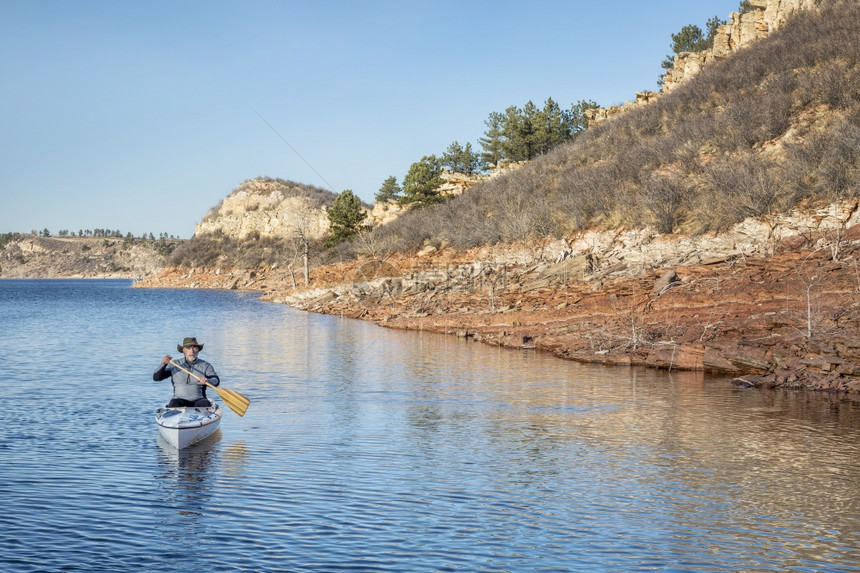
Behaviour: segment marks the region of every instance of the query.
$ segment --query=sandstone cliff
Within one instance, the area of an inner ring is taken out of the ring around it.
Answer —
[[[700,52],[684,52],[675,56],[673,68],[667,71],[662,80],[661,93],[667,93],[693,78],[707,65],[722,59],[779,29],[794,13],[803,10],[814,9],[820,4],[820,0],[750,0],[751,8],[744,13],[734,12],[729,15],[729,21],[724,25],[719,27],[715,35],[713,48]],[[653,91],[643,91],[635,94],[634,100],[621,105],[595,109],[586,111],[585,115],[590,124],[598,123],[628,110],[636,106],[653,102],[661,94]]]
[[[195,235],[220,232],[229,237],[237,239],[252,237],[276,237],[290,236],[299,231],[311,238],[320,238],[328,232],[329,226],[326,210],[334,202],[335,194],[325,190],[280,179],[258,178],[244,181],[218,205],[213,208],[195,228]]]
[[[262,291],[265,299],[312,311],[376,321],[383,326],[447,333],[493,345],[544,350],[566,359],[615,365],[644,365],[658,368],[703,370],[735,378],[737,384],[860,393],[860,298],[860,202],[853,200],[812,211],[796,211],[767,222],[750,218],[722,235],[700,236],[660,235],[652,230],[585,232],[569,239],[526,245],[498,245],[458,251],[428,247],[417,253],[398,253],[384,260],[364,258],[314,269],[308,288],[296,288],[285,270],[273,268],[245,271],[169,269],[139,286],[252,289]]]
[[[195,235],[218,233],[239,240],[257,237],[282,238],[294,236],[298,233],[310,239],[324,238],[330,227],[327,211],[336,197],[334,193],[315,187],[283,180],[265,177],[247,180],[238,186],[219,204],[212,208],[195,228]],[[524,162],[501,162],[486,173],[466,174],[445,171],[442,175],[443,182],[438,190],[443,195],[458,195],[477,185],[520,168]],[[392,201],[363,206],[367,216],[366,223],[373,227],[388,224],[410,208]]]
[[[663,79],[662,90],[667,92],[695,76],[704,65],[727,57],[736,51],[766,36],[780,28],[792,14],[800,10],[815,9],[820,0],[750,0],[751,8],[743,13],[734,12],[730,14],[729,21],[724,25],[719,27],[715,35],[713,48],[702,52],[687,52],[676,55],[673,69],[667,71]]]

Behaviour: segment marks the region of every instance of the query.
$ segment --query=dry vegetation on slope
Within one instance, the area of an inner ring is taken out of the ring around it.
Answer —
[[[662,233],[722,231],[745,218],[784,212],[802,202],[833,202],[860,194],[860,2],[831,2],[819,12],[800,12],[774,34],[703,70],[697,77],[654,101],[588,130],[571,145],[560,147],[514,173],[481,186],[438,207],[414,213],[376,231],[397,250],[416,249],[427,243],[464,247],[552,235],[559,236],[594,226],[605,228],[653,226]]]
[[[570,144],[560,146],[521,169],[479,185],[439,205],[414,210],[331,253],[314,240],[310,251],[316,265],[358,254],[381,257],[430,245],[461,248],[566,236],[586,228],[653,228],[662,233],[718,233],[749,217],[771,218],[796,206],[833,203],[860,195],[860,30],[860,3],[855,0],[823,0],[821,10],[797,12],[773,34],[703,69],[699,75],[653,101],[594,126]],[[257,233],[232,245],[230,236],[207,236],[204,231],[177,252],[170,262],[185,266],[252,267],[261,264],[289,264],[296,260],[296,232],[283,233],[271,239]],[[274,179],[289,193],[307,195],[318,204],[330,206],[335,194],[310,186]],[[224,216],[220,205],[209,211],[201,227]]]
[[[452,332],[499,345],[542,348],[571,359],[674,368],[701,368],[744,377],[745,383],[857,392],[860,388],[860,341],[855,336],[860,317],[860,237],[855,234],[860,189],[860,2],[824,0],[820,12],[801,12],[767,38],[703,70],[698,76],[654,101],[590,129],[573,144],[556,149],[516,171],[478,186],[437,206],[414,211],[333,251],[320,251],[309,288],[296,288],[295,275],[286,272],[291,250],[273,245],[266,267],[247,272],[210,269],[174,270],[162,275],[160,285],[263,289],[269,298],[310,310],[375,320],[389,326]],[[781,229],[780,216],[796,206],[808,211],[827,204],[839,205],[827,226],[819,224],[828,217],[814,213],[793,235]],[[540,249],[553,237],[569,247],[555,263]],[[695,251],[700,236],[722,244],[718,257]],[[617,238],[632,233],[640,242],[619,240],[598,247],[600,230]],[[751,241],[746,222],[757,219],[765,230]],[[662,240],[648,261],[630,262]],[[220,265],[240,267],[222,256]]]

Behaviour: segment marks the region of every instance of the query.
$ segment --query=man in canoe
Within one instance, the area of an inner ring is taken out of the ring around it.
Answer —
[[[203,348],[203,344],[197,342],[196,337],[186,337],[181,345],[177,345],[177,350],[184,355],[183,361],[173,362],[170,354],[163,356],[160,367],[153,374],[153,381],[160,381],[171,377],[174,390],[173,398],[168,402],[167,407],[207,407],[212,404],[206,396],[206,382],[216,387],[220,385],[220,380],[211,364],[198,358],[198,354]]]

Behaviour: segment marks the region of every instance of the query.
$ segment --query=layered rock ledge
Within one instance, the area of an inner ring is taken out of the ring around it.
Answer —
[[[543,350],[565,359],[614,365],[641,365],[672,370],[699,370],[732,377],[737,385],[818,390],[860,395],[860,228],[856,201],[819,211],[763,222],[747,222],[719,237],[658,236],[645,231],[585,233],[571,239],[538,245],[478,248],[467,252],[428,247],[418,253],[396,255],[384,261],[364,259],[316,268],[307,287],[293,287],[294,276],[279,268],[242,271],[219,269],[169,269],[137,286],[249,289],[263,291],[263,298],[309,311],[374,321],[383,326],[446,333],[492,345]]]

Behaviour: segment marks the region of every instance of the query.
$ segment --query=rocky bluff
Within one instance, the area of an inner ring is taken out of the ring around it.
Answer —
[[[666,369],[701,370],[735,378],[738,385],[813,389],[857,395],[860,388],[860,202],[850,201],[813,211],[798,211],[769,220],[747,220],[721,235],[698,236],[659,235],[651,230],[587,231],[565,240],[523,245],[497,245],[461,251],[428,247],[417,253],[400,253],[382,261],[366,258],[319,267],[312,272],[310,286],[295,288],[283,269],[226,270],[222,269],[169,269],[140,286],[255,289],[263,292],[263,298],[311,311],[376,321],[382,326],[447,333],[493,345],[543,350],[565,359],[614,365],[641,365]]]
[[[165,239],[151,240],[139,238],[132,239],[85,237],[49,237],[33,235],[21,235],[7,242],[0,249],[0,278],[136,278],[151,275],[164,266],[167,256],[181,241],[177,239]]]
[[[704,65],[727,57],[736,51],[772,33],[781,27],[791,15],[800,10],[815,9],[820,0],[749,0],[750,8],[743,13],[735,12],[731,13],[728,22],[718,28],[714,38],[713,48],[700,52],[685,52],[677,55],[672,69],[665,75],[662,88],[664,92],[670,91],[680,84],[696,75]]]
[[[336,196],[333,192],[311,186],[273,178],[264,177],[244,181],[216,206],[212,208],[195,228],[195,236],[216,233],[235,239],[244,239],[256,237],[285,237],[299,234],[316,239],[326,236],[330,225],[327,214]],[[501,162],[488,172],[469,175],[445,171],[442,175],[443,183],[439,188],[441,195],[459,195],[475,185],[520,168],[523,162]],[[373,227],[388,223],[404,212],[407,208],[392,201],[363,207],[367,215],[366,223]]]
[[[210,233],[222,233],[230,238],[242,239],[258,236],[287,236],[300,230],[315,238],[321,237],[330,229],[325,209],[333,204],[334,194],[318,188],[270,178],[258,178],[245,181],[216,206],[212,208],[195,228],[195,236]]]
[[[567,359],[622,365],[645,365],[658,368],[703,370],[731,377],[740,385],[809,388],[857,395],[860,390],[860,239],[856,188],[837,193],[796,196],[781,207],[740,211],[758,216],[733,225],[740,217],[724,218],[725,224],[700,226],[693,236],[674,225],[666,235],[647,227],[648,218],[634,218],[636,228],[616,227],[626,218],[591,220],[592,227],[573,225],[549,239],[459,249],[441,248],[446,239],[415,241],[396,254],[366,248],[377,255],[333,262],[314,269],[307,282],[298,287],[282,266],[241,269],[190,267],[167,270],[159,275],[160,285],[263,290],[265,298],[312,311],[373,320],[385,326],[446,332],[471,340],[515,348],[541,349]],[[765,184],[768,193],[803,181],[795,168],[814,164],[786,151],[792,144],[797,152],[806,137],[812,143],[826,142],[834,150],[856,148],[850,130],[829,128],[847,124],[848,107],[833,115],[830,104],[804,109],[807,101],[825,101],[813,87],[820,76],[810,72],[799,113],[791,114],[790,125],[772,125],[774,131],[752,136],[734,121],[736,139],[698,147],[665,138],[683,153],[692,152],[701,168],[719,160],[720,176],[734,171],[732,161],[740,148],[739,164],[764,168],[737,173],[739,178]],[[585,138],[587,150],[568,148],[525,171],[469,192],[499,191],[507,181],[553,189],[556,171],[573,178],[583,172],[563,167],[593,148],[614,150],[603,158],[637,157],[621,144],[632,141],[634,148],[665,141],[654,136],[664,119],[646,109],[606,123]],[[833,169],[827,161],[797,191],[808,193],[829,187],[838,162],[853,170],[856,156],[835,151]],[[699,217],[709,218],[711,202],[725,197],[732,204],[744,201],[733,193],[746,182],[735,178],[706,196]],[[739,95],[763,83],[745,84],[741,73],[745,56],[756,55],[752,45],[722,67],[739,80],[732,84]],[[618,178],[608,170],[600,190],[622,201],[639,197],[615,193],[620,184],[645,192],[634,177]],[[660,177],[684,172],[686,154],[652,155],[652,161],[663,166]],[[851,37],[856,18],[841,18],[828,35],[829,46],[854,47],[836,36]],[[768,30],[768,6],[791,3],[753,2],[761,30]],[[786,47],[776,35],[761,42],[765,46],[778,45],[783,54],[807,42]],[[677,90],[652,104],[658,108],[689,90]],[[791,66],[777,72],[790,79],[798,68],[794,58]],[[676,107],[678,111],[701,108],[695,100]],[[808,10],[794,21],[813,21],[816,14]],[[640,131],[632,124],[641,114],[647,121]],[[700,180],[691,177],[687,191],[699,189]],[[703,80],[707,98],[718,89]],[[789,205],[803,205],[803,209],[780,215]],[[487,222],[502,211],[483,210]],[[831,7],[856,9],[856,4],[840,3]],[[851,101],[856,90],[844,92],[843,100]],[[667,131],[685,124],[668,122]],[[766,70],[765,58],[759,58],[759,69]],[[800,29],[784,25],[785,34]],[[834,197],[852,198],[836,204]],[[575,187],[588,194],[591,187]]]
[[[816,9],[821,0],[750,0],[748,9],[744,12],[734,12],[730,14],[728,22],[717,29],[712,48],[699,52],[683,52],[675,56],[673,66],[663,77],[661,92],[646,91],[635,94],[634,100],[621,105],[585,111],[588,121],[593,124],[618,115],[636,106],[651,103],[663,93],[671,92],[680,85],[696,76],[705,66],[728,57],[733,53],[778,30],[792,14],[802,10]]]

